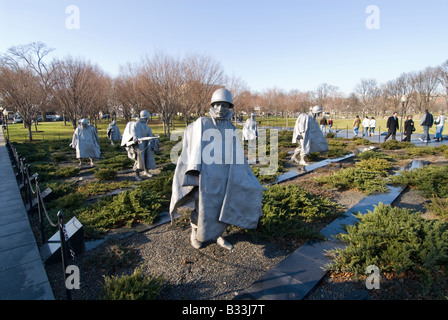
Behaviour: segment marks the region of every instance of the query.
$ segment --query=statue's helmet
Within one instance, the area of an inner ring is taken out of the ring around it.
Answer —
[[[140,118],[146,118],[146,119],[150,118],[150,113],[146,110],[144,110],[140,112]]]
[[[226,102],[230,104],[230,108],[234,108],[232,96],[229,90],[228,90],[224,88],[219,88],[221,89],[217,89],[213,94],[211,100],[211,105],[218,102]]]
[[[312,113],[315,114],[323,113],[322,112],[322,108],[319,106],[314,106],[312,109]]]
[[[80,120],[79,119],[79,123],[83,125],[87,125],[89,122],[89,120],[85,118],[84,118]]]

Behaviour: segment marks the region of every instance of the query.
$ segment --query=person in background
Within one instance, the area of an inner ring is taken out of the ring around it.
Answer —
[[[332,133],[333,120],[332,117],[330,117],[328,122],[329,128],[329,133]]]
[[[364,137],[365,137],[369,136],[370,120],[368,116],[366,114],[366,116],[363,121],[362,124],[364,129],[363,136]]]
[[[437,118],[435,119],[434,123],[436,126],[436,131],[435,138],[437,142],[438,142],[444,139],[442,135],[444,127],[445,122],[446,120],[446,116],[443,115],[442,112],[439,112],[439,114]]]
[[[353,131],[355,135],[355,137],[358,137],[358,133],[359,127],[361,123],[361,122],[358,115],[356,115],[356,116],[353,123]]]
[[[423,134],[420,139],[422,141],[426,142],[430,142],[430,140],[429,129],[433,126],[434,122],[434,119],[432,114],[426,109],[424,114],[421,119],[420,124],[423,128],[424,133]]]
[[[403,140],[401,141],[411,142],[411,135],[415,130],[414,122],[412,119],[412,115],[408,115],[407,118],[407,119],[404,124],[404,132],[405,136]]]
[[[323,116],[320,121],[320,126],[321,130],[324,135],[326,134],[326,130],[327,120],[325,117],[326,116]]]
[[[399,129],[398,114],[397,112],[394,112],[393,116],[389,117],[387,121],[387,126],[388,132],[384,140],[384,142],[391,136],[392,136],[392,140],[396,140],[396,131]]]
[[[371,137],[373,137],[375,132],[376,124],[376,119],[373,117],[372,116],[369,122],[369,133]]]

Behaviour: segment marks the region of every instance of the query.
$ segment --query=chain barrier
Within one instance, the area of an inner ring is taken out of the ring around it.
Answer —
[[[29,174],[29,164],[25,164],[25,159],[21,158],[15,147],[14,147],[8,139],[6,143],[10,159],[19,179],[18,183],[28,187],[25,191],[26,200],[29,200],[30,210],[32,212],[32,195],[35,195],[36,202],[37,202],[40,225],[41,229],[42,243],[46,242],[45,238],[44,221],[42,218],[42,210],[48,223],[54,228],[58,228],[60,235],[61,254],[64,277],[67,280],[66,265],[67,261],[68,263],[67,250],[69,251],[71,260],[73,260],[74,264],[79,268],[79,262],[77,258],[65,225],[63,222],[62,212],[60,210],[57,215],[58,220],[55,224],[51,219],[46,209],[44,200],[39,186],[38,175],[30,177]],[[71,289],[66,288],[67,300],[72,300],[71,293]],[[85,288],[91,293],[90,286],[85,282]],[[35,188],[32,187],[32,180],[35,180]]]

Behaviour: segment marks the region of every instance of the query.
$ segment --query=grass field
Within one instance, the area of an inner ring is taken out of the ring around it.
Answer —
[[[47,140],[72,139],[74,130],[70,122],[66,125],[62,122],[39,122],[37,132],[35,130],[34,124],[32,129],[33,139],[38,141]],[[269,119],[260,117],[256,118],[260,126],[294,127],[296,118],[275,117],[271,116]],[[24,142],[29,140],[28,131],[22,123],[8,125],[10,140],[13,142]],[[353,130],[353,119],[334,118],[333,130]],[[154,119],[148,123],[154,134],[163,134],[163,127],[162,122],[157,118]],[[106,131],[110,121],[106,120],[98,121],[98,134],[100,138],[106,137]],[[387,119],[377,118],[377,124],[375,133],[387,131],[386,126]],[[423,134],[422,128],[419,124],[419,117],[414,117],[416,130],[413,134]],[[176,130],[185,128],[185,123],[179,118],[174,121]],[[118,120],[117,123],[122,134],[127,123],[125,120]],[[435,126],[429,130],[431,135],[435,134]],[[362,133],[362,127],[358,132]],[[244,117],[243,121],[247,120]],[[171,127],[171,132],[174,130]]]

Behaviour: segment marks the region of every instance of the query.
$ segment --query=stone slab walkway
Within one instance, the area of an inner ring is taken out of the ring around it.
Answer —
[[[33,234],[13,169],[11,164],[4,137],[2,128],[0,128],[0,240],[0,300],[54,300],[54,296]]]

